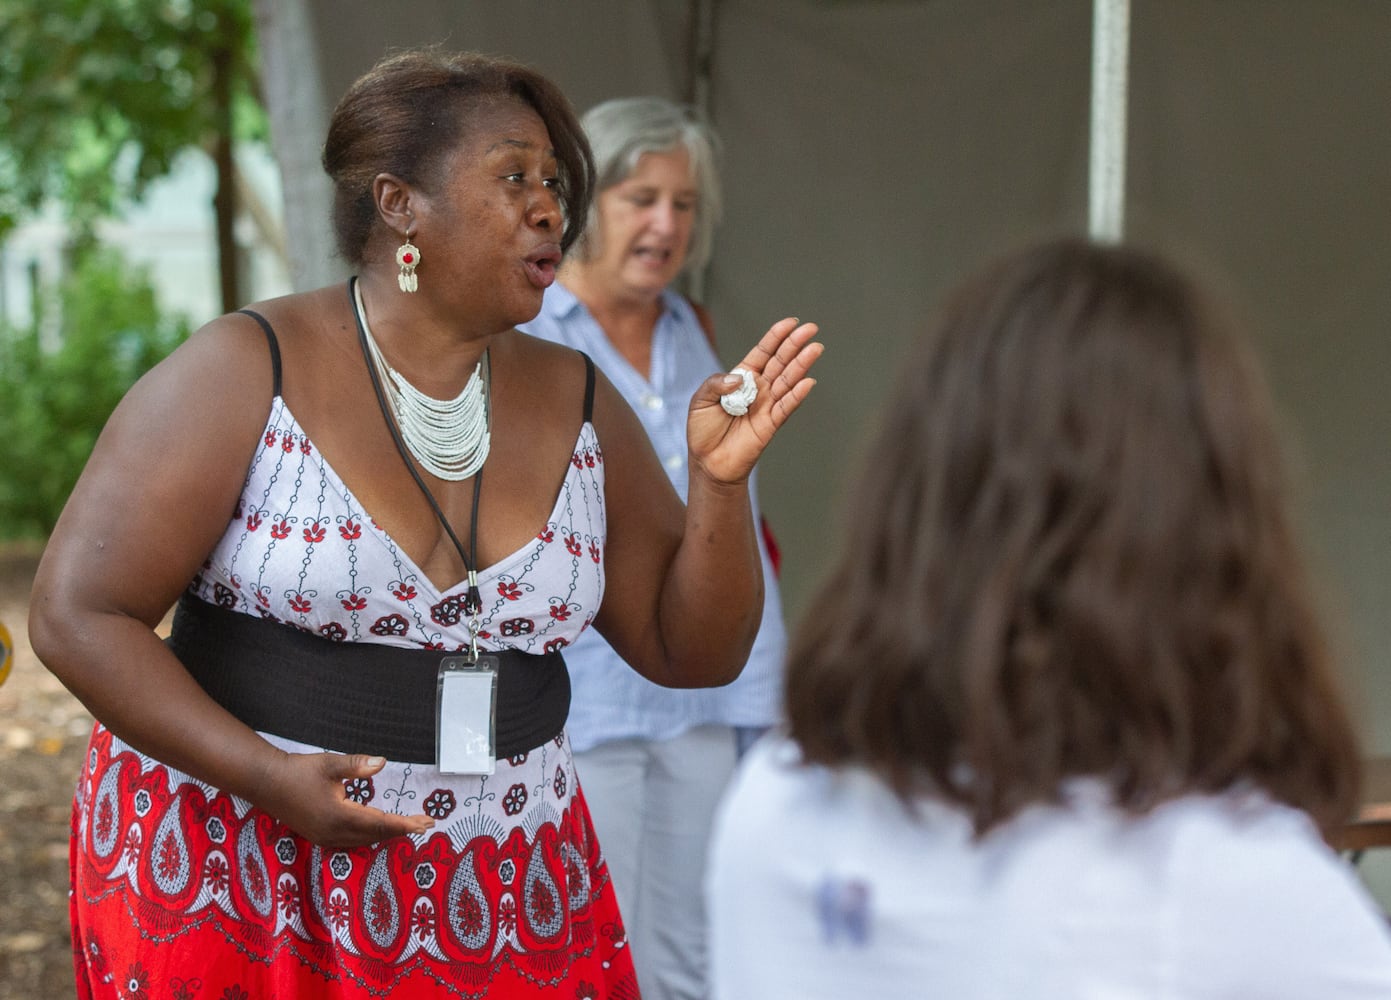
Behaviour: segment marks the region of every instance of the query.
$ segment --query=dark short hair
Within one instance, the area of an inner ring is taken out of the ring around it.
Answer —
[[[362,265],[362,254],[378,218],[371,185],[378,174],[388,173],[429,190],[439,186],[442,164],[467,136],[472,111],[500,98],[518,98],[535,110],[548,131],[558,163],[558,194],[565,222],[560,245],[567,250],[583,231],[592,193],[594,169],[588,143],[569,102],[556,85],[525,65],[474,53],[449,53],[433,47],[405,51],[385,58],[351,85],[333,112],[321,161],[335,188],[333,220],[340,253],[353,265]]]
[[[1136,814],[1183,793],[1222,791],[1248,782],[1309,813],[1329,833],[1354,809],[1360,770],[1356,738],[1339,696],[1287,507],[1272,407],[1252,352],[1227,314],[1186,275],[1155,254],[1065,237],[1012,254],[959,287],[908,361],[852,496],[843,553],[811,603],[790,647],[786,702],[791,731],[809,761],[867,765],[907,798],[925,790],[964,807],[981,834],[1034,803],[1058,801],[1068,778],[1096,775],[1113,788],[1119,806]]]

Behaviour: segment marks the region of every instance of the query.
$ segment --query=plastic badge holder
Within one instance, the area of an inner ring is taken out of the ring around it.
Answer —
[[[497,680],[500,662],[495,654],[482,653],[475,659],[469,656],[450,656],[441,661],[439,673],[437,727],[437,761],[440,773],[490,775],[495,772],[496,762],[495,749]]]

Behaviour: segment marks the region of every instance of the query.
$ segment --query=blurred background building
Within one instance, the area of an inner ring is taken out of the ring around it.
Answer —
[[[199,152],[190,152],[180,157],[172,174],[154,183],[143,199],[126,207],[119,215],[98,222],[97,237],[134,265],[146,267],[163,309],[186,316],[195,327],[221,313],[212,199],[215,181],[211,162]],[[242,150],[238,164],[246,202],[235,229],[247,301],[284,294],[292,287],[284,250],[283,203],[279,168],[268,146],[261,145]],[[39,298],[56,290],[69,264],[65,250],[69,230],[57,204],[49,204],[40,216],[20,224],[0,245],[0,324],[22,329],[33,322]]]

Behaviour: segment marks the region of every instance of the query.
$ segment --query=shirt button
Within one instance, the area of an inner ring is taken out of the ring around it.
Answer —
[[[659,396],[652,393],[645,393],[641,399],[641,403],[646,409],[653,410],[661,410],[664,406],[664,400]]]
[[[677,454],[673,454],[666,457],[664,461],[665,466],[671,470],[679,469],[683,464],[683,457]]]

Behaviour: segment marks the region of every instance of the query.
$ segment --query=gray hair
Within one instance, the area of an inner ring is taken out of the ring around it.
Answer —
[[[685,268],[698,270],[709,260],[714,228],[721,214],[722,202],[716,163],[721,151],[719,138],[710,126],[690,107],[657,97],[616,98],[596,105],[580,118],[591,146],[596,166],[596,196],[590,207],[588,222],[575,250],[580,259],[587,259],[593,250],[591,240],[597,231],[598,193],[624,181],[633,172],[644,153],[667,153],[680,147],[687,152],[697,191],[697,203]]]

